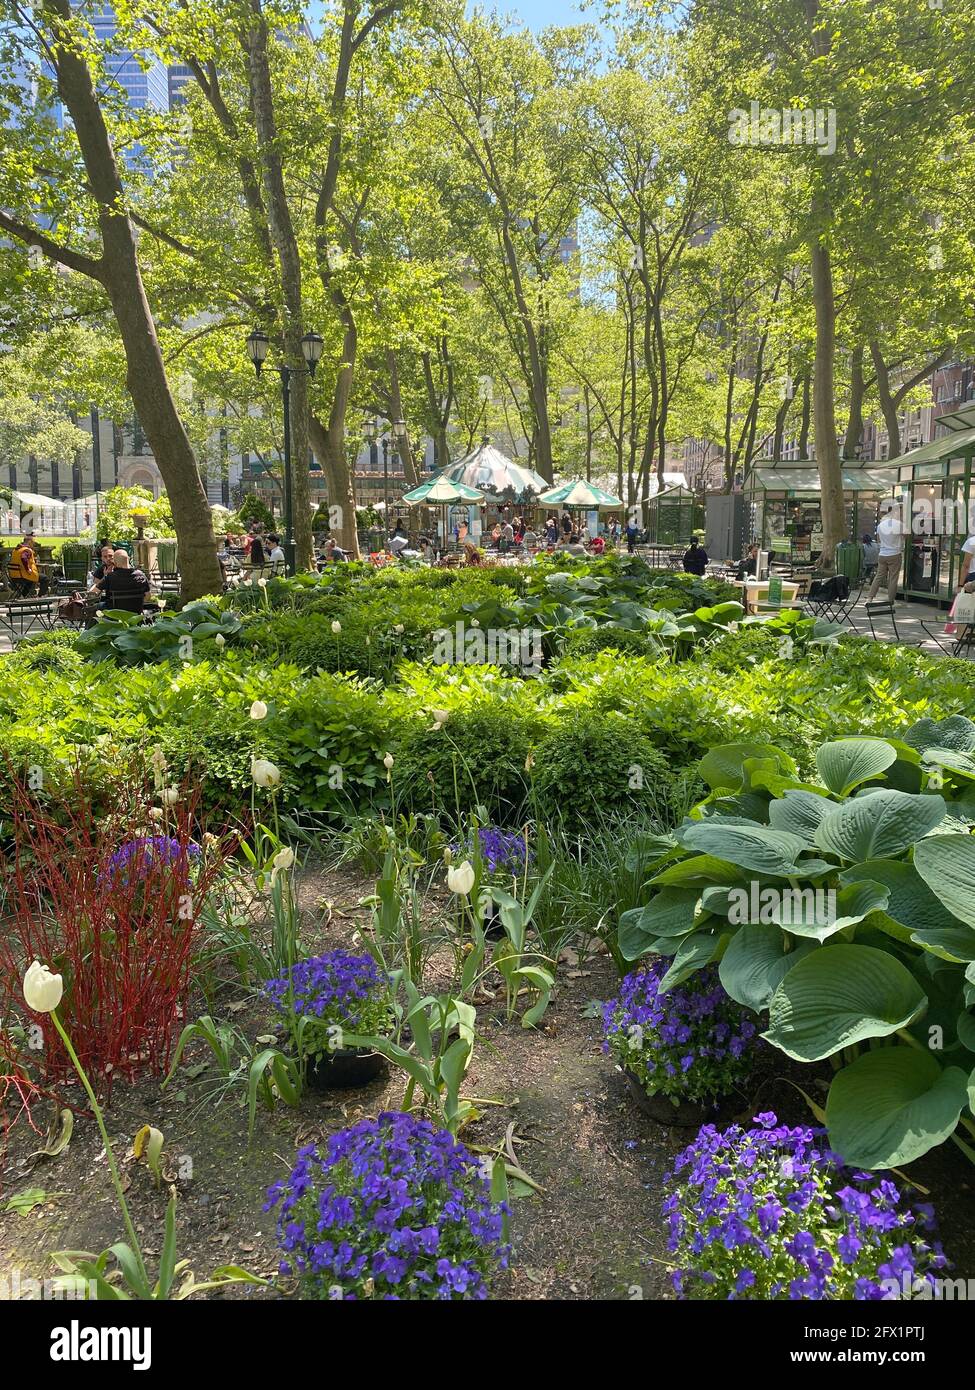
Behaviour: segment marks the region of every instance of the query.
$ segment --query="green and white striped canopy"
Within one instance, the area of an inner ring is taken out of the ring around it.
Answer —
[[[425,481],[403,495],[402,501],[409,505],[424,504],[434,505],[439,504],[475,503],[485,501],[483,494],[476,489],[461,483],[454,482],[440,474]]]
[[[479,446],[470,453],[441,469],[438,476],[479,489],[489,500],[507,502],[512,504],[531,503],[549,486],[546,480],[533,470],[509,458],[484,438]]]
[[[560,505],[568,508],[593,509],[619,509],[625,505],[620,498],[585,480],[578,479],[560,485],[543,492],[538,500],[541,505]]]

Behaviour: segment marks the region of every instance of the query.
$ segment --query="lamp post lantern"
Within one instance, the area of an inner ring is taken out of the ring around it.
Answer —
[[[284,548],[287,575],[295,574],[295,546],[293,520],[293,492],[290,407],[291,377],[294,372],[305,370],[310,378],[314,376],[323,348],[323,338],[315,332],[308,332],[301,338],[301,349],[306,365],[305,369],[295,368],[283,362],[276,367],[281,379],[283,416],[283,495],[285,531]],[[246,340],[247,353],[259,378],[267,358],[270,344],[269,336],[261,330],[253,330]]]

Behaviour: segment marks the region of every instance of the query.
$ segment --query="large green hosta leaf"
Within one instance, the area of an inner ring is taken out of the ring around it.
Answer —
[[[816,755],[816,764],[822,779],[831,792],[845,796],[857,786],[879,775],[897,759],[896,750],[883,740],[871,738],[841,739],[818,748]]]
[[[737,1002],[756,1011],[764,1011],[785,975],[817,946],[813,941],[803,941],[790,951],[785,951],[786,941],[779,927],[766,925],[744,925],[732,938],[720,963],[719,976],[725,991]]]
[[[836,804],[824,796],[802,790],[788,789],[781,798],[771,802],[768,811],[770,825],[774,828],[795,834],[811,844],[822,820],[836,808]]]
[[[930,1053],[910,1047],[895,1046],[869,1051],[838,1073],[832,1082],[825,1110],[831,1145],[850,1165],[869,1169],[890,1168],[909,1163],[945,1140],[954,1130],[967,1099],[968,1075],[958,1067],[942,1068]]]
[[[964,834],[934,836],[929,842],[918,843],[914,855],[914,864],[922,879],[953,916],[971,927],[975,927],[975,837]]]
[[[745,782],[745,761],[749,759],[770,759],[785,772],[795,773],[796,765],[792,759],[771,745],[743,743],[721,745],[711,749],[701,760],[698,766],[698,772],[707,785],[713,788],[741,789]]]
[[[741,883],[746,880],[746,875],[742,870],[710,854],[697,854],[669,865],[654,875],[650,882],[653,887],[661,887],[685,884],[697,881],[702,881],[723,884],[730,882]]]
[[[786,975],[773,996],[769,1011],[769,1027],[764,1036],[788,1055],[802,1061],[820,1060],[862,1039],[889,1035],[918,1016],[926,1004],[926,995],[908,969],[886,951],[854,944],[823,946],[805,958]]]
[[[883,789],[856,797],[835,808],[821,823],[815,837],[817,848],[851,862],[861,862],[866,859],[896,856],[922,839],[944,819],[946,811],[945,801],[937,795],[914,795],[894,790]]]
[[[619,951],[625,960],[633,961],[648,950],[650,942],[655,938],[685,935],[693,929],[699,893],[697,887],[685,888],[664,888],[646,906],[628,911],[620,916],[618,930]]]
[[[709,963],[722,952],[728,940],[728,932],[721,935],[702,932],[698,932],[684,938],[674,956],[670,967],[659,983],[658,993],[664,993],[682,983],[698,970]]]
[[[744,869],[774,877],[790,877],[800,872],[796,863],[797,858],[806,848],[806,842],[798,835],[764,826],[750,826],[743,824],[714,824],[704,821],[682,830],[681,838],[686,847],[707,854]]]
[[[955,750],[965,752],[975,751],[975,723],[963,716],[955,715],[938,722],[928,718],[923,719],[914,724],[904,736],[904,741],[912,747],[921,751],[935,747]]]
[[[836,891],[823,889],[815,890],[809,887],[799,891],[788,889],[781,894],[781,903],[772,911],[773,919],[777,925],[795,935],[812,938],[821,942],[841,931],[860,922],[872,912],[884,909],[887,905],[889,894],[885,886],[877,882],[864,880]]]

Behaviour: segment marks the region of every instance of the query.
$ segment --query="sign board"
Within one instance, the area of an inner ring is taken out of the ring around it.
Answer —
[[[969,593],[963,590],[958,595],[951,611],[951,619],[959,625],[975,625],[975,593]]]
[[[767,603],[771,606],[777,607],[781,607],[783,594],[783,588],[781,576],[771,575],[768,581]]]

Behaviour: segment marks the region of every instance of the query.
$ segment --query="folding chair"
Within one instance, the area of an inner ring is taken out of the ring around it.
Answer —
[[[803,602],[803,609],[808,615],[839,623],[848,623],[854,632],[860,632],[852,616],[853,610],[860,601],[866,586],[865,580],[861,580],[860,586],[856,591],[850,590],[846,598],[826,597],[807,597]]]
[[[899,644],[903,642],[897,626],[894,604],[889,600],[881,602],[866,602],[865,610],[872,638],[876,641],[884,640],[883,634],[878,634],[877,630],[874,625],[874,619],[884,617],[889,618],[893,629],[894,639]]]

